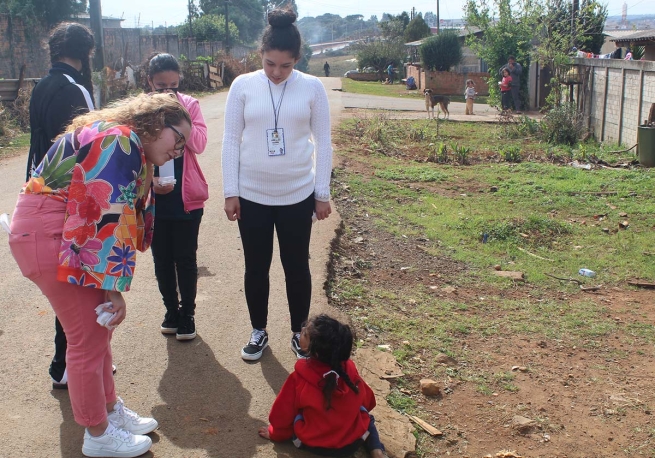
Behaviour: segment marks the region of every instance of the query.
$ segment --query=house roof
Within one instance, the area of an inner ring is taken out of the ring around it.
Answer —
[[[636,42],[655,42],[655,31],[651,30],[645,30],[641,31],[635,32],[634,33],[610,39],[611,42],[619,43]]]
[[[483,33],[481,29],[471,26],[473,27],[465,27],[457,30],[456,32],[459,38],[463,38],[472,35],[477,35]],[[417,47],[421,45],[426,39],[431,37],[427,37],[413,42],[405,43],[405,46],[412,47]],[[448,29],[451,30],[453,29]]]

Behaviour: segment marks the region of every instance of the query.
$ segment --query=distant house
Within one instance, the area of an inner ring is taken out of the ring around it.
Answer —
[[[102,16],[102,24],[103,28],[120,28],[122,27],[121,23],[125,20],[121,18],[117,18],[109,16]],[[88,27],[90,27],[90,16],[86,13],[81,13],[70,19],[73,21],[79,23]]]
[[[643,46],[645,50],[643,60],[655,61],[655,31],[651,30],[644,30],[642,31],[635,32],[623,36],[610,39],[610,41],[615,43],[617,47],[630,48],[636,46]]]
[[[479,29],[474,26],[469,28],[455,29],[454,31],[458,34],[459,40],[462,47],[463,59],[461,63],[451,70],[458,73],[481,72],[488,72],[488,64],[480,58],[468,47],[465,44],[467,36],[472,35],[480,36],[484,33]],[[405,44],[408,50],[408,54],[415,63],[420,60],[418,49],[427,38]],[[436,28],[432,27],[433,35],[436,35]],[[448,30],[442,28],[441,31]]]

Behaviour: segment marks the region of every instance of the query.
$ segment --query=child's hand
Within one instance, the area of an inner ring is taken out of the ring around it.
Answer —
[[[260,436],[266,439],[270,440],[270,434],[269,436],[268,426],[263,426],[259,428],[258,433]]]

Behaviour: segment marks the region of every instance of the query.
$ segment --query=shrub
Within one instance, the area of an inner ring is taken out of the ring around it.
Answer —
[[[516,146],[509,146],[502,150],[501,151],[506,162],[514,163],[518,163],[522,161],[522,156],[520,147]]]
[[[573,104],[564,104],[550,110],[544,117],[541,122],[541,130],[542,138],[549,143],[554,144],[560,144],[573,145],[577,143],[583,135],[585,131],[582,121],[582,117]]]
[[[458,65],[463,60],[463,55],[460,42],[457,35],[454,31],[446,30],[438,35],[429,38],[419,47],[419,51],[423,65],[430,70],[437,71],[448,71],[454,66]]]

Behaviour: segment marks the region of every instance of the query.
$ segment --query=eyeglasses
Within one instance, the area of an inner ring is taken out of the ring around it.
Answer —
[[[186,139],[183,133],[182,133],[170,124],[165,124],[165,127],[170,128],[176,134],[178,138],[174,146],[174,151],[178,152],[178,157],[182,155],[184,151],[184,148],[186,144]]]
[[[164,93],[168,91],[170,91],[174,93],[176,93],[180,90],[179,89],[178,87],[171,87],[169,88],[158,88],[154,89],[154,92],[160,93]]]

